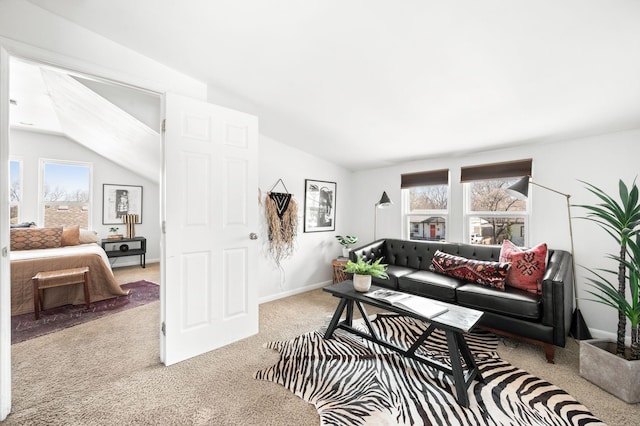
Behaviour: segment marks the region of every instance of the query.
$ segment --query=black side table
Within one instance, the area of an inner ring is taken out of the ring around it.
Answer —
[[[109,258],[113,258],[138,255],[140,256],[140,266],[145,269],[146,265],[146,237],[136,237],[132,238],[112,239],[101,239],[101,245]]]

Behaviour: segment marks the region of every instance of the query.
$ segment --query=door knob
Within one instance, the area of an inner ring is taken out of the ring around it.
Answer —
[[[252,240],[256,240],[258,239],[258,235],[255,233],[251,233],[250,232],[249,237]]]

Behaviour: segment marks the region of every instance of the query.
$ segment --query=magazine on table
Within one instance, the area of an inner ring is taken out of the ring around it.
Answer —
[[[365,293],[364,295],[381,301],[389,303],[394,306],[416,313],[426,318],[432,318],[445,312],[449,309],[448,308],[433,300],[426,298],[386,289],[378,289],[373,291]]]

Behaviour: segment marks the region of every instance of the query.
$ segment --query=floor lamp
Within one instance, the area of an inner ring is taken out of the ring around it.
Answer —
[[[570,333],[575,339],[580,340],[591,339],[592,337],[581,313],[579,308],[576,273],[573,236],[570,203],[570,195],[536,183],[530,180],[531,176],[525,176],[515,183],[506,189],[506,191],[517,196],[528,197],[529,184],[537,186],[563,196],[566,198],[568,218],[571,249],[573,276],[573,288],[575,300],[575,309],[573,313],[572,321],[570,329]]]
[[[374,242],[377,238],[377,213],[379,208],[385,208],[393,204],[393,203],[390,199],[386,193],[384,190],[380,200],[375,204],[374,213]]]

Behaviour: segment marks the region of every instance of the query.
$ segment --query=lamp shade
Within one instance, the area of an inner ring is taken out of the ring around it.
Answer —
[[[386,192],[387,191],[384,191],[379,202],[376,205],[376,207],[381,208],[390,206],[393,203],[388,196]]]
[[[511,195],[518,198],[524,198],[528,197],[528,193],[530,180],[530,176],[524,176],[514,184],[505,189],[506,192]]]

